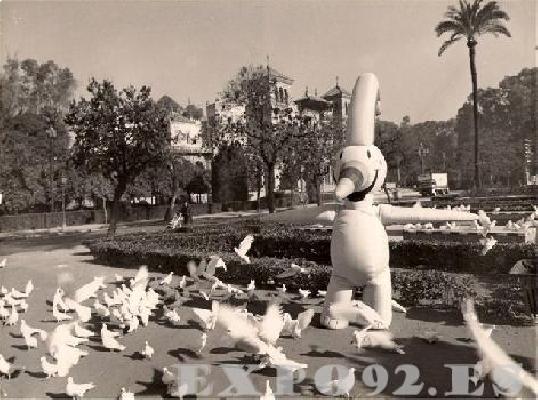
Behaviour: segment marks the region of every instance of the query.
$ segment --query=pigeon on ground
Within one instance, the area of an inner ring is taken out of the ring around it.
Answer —
[[[314,309],[311,308],[306,310],[298,315],[297,319],[293,320],[289,314],[284,314],[284,323],[283,332],[295,338],[300,338],[303,330],[307,328],[310,324],[313,317],[315,313]]]
[[[66,387],[66,393],[67,395],[77,399],[80,398],[84,397],[84,394],[88,391],[96,387],[95,386],[92,382],[91,382],[87,384],[75,384],[75,383],[72,377],[68,377],[68,381]]]
[[[121,393],[119,397],[119,400],[134,400],[135,398],[135,396],[133,392],[131,392],[127,391],[123,386],[121,389]]]
[[[77,321],[73,324],[75,336],[79,337],[80,338],[87,338],[95,336],[95,333],[92,331],[84,328],[80,326],[79,321]]]
[[[32,328],[27,324],[25,320],[21,320],[20,327],[20,331],[22,336],[30,336],[35,334],[39,335],[41,340],[43,341],[47,339],[47,332],[41,329],[33,328]]]
[[[370,327],[368,326],[361,330],[355,330],[353,333],[355,339],[351,342],[357,346],[357,349],[368,348],[373,348],[377,347],[393,351],[399,354],[405,354],[403,348],[395,343],[392,335],[389,331],[383,330],[379,330],[369,331]]]
[[[170,274],[169,274],[165,277],[158,283],[161,285],[170,285],[172,283],[172,279],[174,272],[170,272]]]
[[[42,356],[40,359],[43,372],[47,375],[47,378],[55,377],[58,373],[58,364],[54,364],[47,361],[45,356]]]
[[[168,387],[172,385],[176,382],[176,376],[169,370],[165,367],[162,370],[162,383],[166,386]]]
[[[38,342],[36,337],[29,335],[23,335],[23,337],[25,341],[26,346],[28,350],[31,348],[37,348],[38,346]]]
[[[0,268],[5,268],[7,264],[7,258],[3,258],[1,262],[0,263]]]
[[[154,348],[150,346],[147,340],[146,339],[144,348],[141,352],[141,354],[145,357],[149,359],[153,356],[155,352]]]
[[[387,329],[386,325],[380,315],[372,308],[361,301],[357,300],[346,303],[339,303],[333,304],[330,308],[330,314],[336,319],[348,320],[350,322],[357,323],[366,326],[370,326],[374,329]]]

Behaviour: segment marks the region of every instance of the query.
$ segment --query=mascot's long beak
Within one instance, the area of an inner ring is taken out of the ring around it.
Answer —
[[[343,168],[340,174],[338,182],[335,189],[335,194],[338,199],[341,200],[345,198],[356,190],[356,188],[361,188],[365,183],[365,177],[359,168],[353,166],[349,166]]]
[[[364,146],[373,145],[374,139],[375,116],[380,113],[379,106],[379,83],[376,76],[370,72],[359,76],[353,90],[351,102],[351,114],[348,123],[346,146]],[[341,200],[345,198],[356,191],[366,189],[368,168],[357,161],[352,161],[343,164],[335,190],[336,197]]]

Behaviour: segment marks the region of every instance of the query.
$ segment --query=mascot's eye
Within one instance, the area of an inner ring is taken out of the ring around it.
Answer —
[[[367,157],[370,158],[371,158],[371,153],[369,149],[367,149]]]

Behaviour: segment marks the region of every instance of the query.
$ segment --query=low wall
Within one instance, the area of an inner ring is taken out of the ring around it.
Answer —
[[[10,232],[19,230],[42,229],[54,228],[62,225],[62,212],[50,212],[46,213],[27,213],[0,217],[0,232]],[[136,207],[124,207],[121,211],[120,221],[132,221],[158,219],[164,219],[165,214],[168,206],[164,205],[160,206]],[[67,226],[94,224],[105,224],[105,214],[103,210],[79,210],[77,211],[66,211],[66,222]],[[190,208],[192,215],[197,215],[209,212],[209,204],[191,204]],[[110,209],[107,214],[110,218]],[[176,206],[177,212],[180,206]]]

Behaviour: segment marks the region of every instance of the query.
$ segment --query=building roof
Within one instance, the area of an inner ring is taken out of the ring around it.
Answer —
[[[323,98],[315,96],[308,96],[308,95],[295,100],[294,99],[294,103],[304,108],[307,108],[315,110],[325,109],[329,107],[330,102]]]
[[[269,73],[271,77],[275,77],[276,79],[284,82],[290,84],[291,84],[295,81],[293,79],[285,75],[274,68],[273,67],[269,67]]]
[[[324,98],[331,97],[332,97],[337,94],[341,94],[340,93],[347,97],[351,97],[351,93],[342,88],[338,85],[336,85],[336,86],[327,91],[322,97]]]

